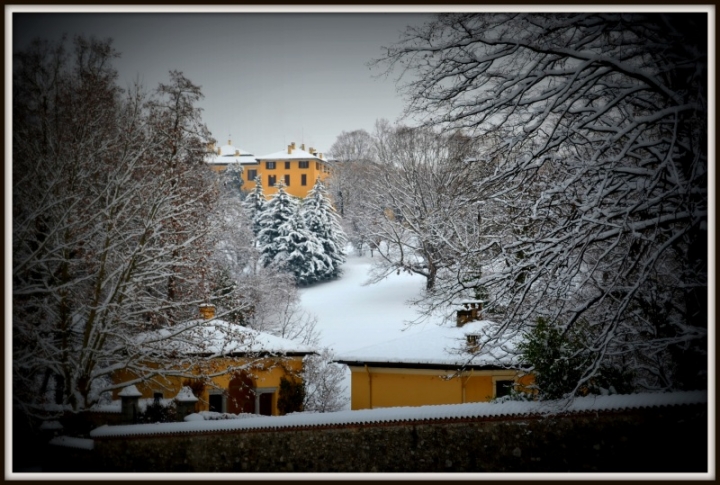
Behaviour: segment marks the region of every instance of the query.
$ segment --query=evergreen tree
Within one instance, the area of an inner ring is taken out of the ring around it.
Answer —
[[[267,202],[264,195],[261,179],[259,176],[255,178],[255,186],[248,194],[242,204],[243,208],[252,222],[252,227],[254,235],[257,237],[262,227],[259,220],[261,215],[265,209]]]
[[[274,241],[274,245],[277,251],[273,260],[282,268],[294,274],[298,285],[306,285],[323,279],[333,265],[330,259],[324,252],[322,245],[312,233],[308,232],[299,209],[294,216],[281,225],[278,230],[278,235]]]
[[[284,190],[284,185],[281,181],[278,185],[278,190],[271,200],[266,203],[264,209],[256,214],[255,220],[258,225],[257,242],[258,248],[262,254],[261,261],[265,267],[275,261],[275,257],[279,251],[276,240],[280,234],[280,228],[283,224],[292,219],[297,211],[298,203],[295,199]]]
[[[303,216],[306,227],[316,238],[321,245],[323,251],[330,263],[324,275],[318,275],[318,280],[338,277],[341,271],[340,267],[345,261],[343,248],[347,242],[347,238],[339,223],[338,216],[330,201],[325,187],[318,177],[314,186],[303,202]]]

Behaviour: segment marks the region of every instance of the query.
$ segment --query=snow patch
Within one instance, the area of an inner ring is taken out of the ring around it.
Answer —
[[[94,442],[92,439],[88,439],[65,436],[59,436],[50,440],[49,443],[51,445],[90,450],[94,449]]]

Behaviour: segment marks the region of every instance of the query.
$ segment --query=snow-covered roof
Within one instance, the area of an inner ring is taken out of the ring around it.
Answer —
[[[251,164],[253,165],[258,163],[257,159],[249,152],[229,144],[219,147],[220,153],[215,152],[208,156],[207,163],[213,165],[245,164]]]
[[[142,396],[142,394],[137,388],[134,384],[130,386],[126,387],[121,390],[118,395],[122,397],[138,397]]]
[[[328,161],[313,154],[307,151],[298,148],[293,149],[291,154],[287,154],[287,149],[276,152],[269,154],[257,157],[258,160],[314,160],[323,162],[328,164]]]
[[[176,350],[187,354],[222,355],[256,353],[307,354],[315,352],[313,348],[294,341],[255,330],[218,319],[206,320],[199,319],[185,323],[182,327],[178,326],[145,333],[138,337],[138,343],[152,348],[156,347],[164,351]]]
[[[424,422],[437,420],[509,417],[530,417],[558,413],[580,413],[624,410],[707,403],[707,391],[685,391],[669,393],[644,393],[638,394],[579,397],[569,403],[562,401],[548,401],[538,402],[516,401],[409,407],[397,407],[377,409],[323,413],[295,413],[284,416],[263,416],[255,419],[195,420],[186,422],[109,426],[102,426],[91,431],[90,438],[102,438],[120,436],[139,436],[231,431],[257,429],[283,429],[399,422]]]
[[[470,322],[461,327],[451,326],[434,326],[426,330],[338,355],[335,360],[342,363],[386,364],[423,365],[481,367],[485,366],[512,367],[520,365],[515,350],[517,339],[502,340],[483,346],[480,352],[468,352],[467,335],[478,335],[480,344],[491,335],[496,325],[493,321],[483,320]]]

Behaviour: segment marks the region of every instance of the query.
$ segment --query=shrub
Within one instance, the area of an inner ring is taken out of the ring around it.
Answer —
[[[303,404],[305,397],[305,386],[303,382],[295,379],[289,380],[282,376],[280,383],[279,395],[277,404],[279,413],[283,415],[290,413],[303,411]]]

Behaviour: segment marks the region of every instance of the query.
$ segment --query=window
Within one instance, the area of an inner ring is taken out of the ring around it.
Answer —
[[[259,405],[258,414],[268,416],[272,416],[273,398],[273,393],[261,393],[259,396]]]
[[[278,388],[254,388],[255,400],[255,406],[254,410],[255,414],[266,415],[273,415],[273,411],[275,407],[275,402],[274,395]]]
[[[247,171],[247,179],[250,181],[254,180],[257,176],[257,170],[251,169]]]
[[[307,176],[306,174],[302,174],[301,177],[301,184],[302,186],[306,186],[307,184]]]
[[[276,167],[276,162],[266,162],[266,168],[269,169],[275,169]]]
[[[320,162],[316,162],[316,169],[318,170],[322,169],[321,168]]]
[[[495,397],[497,398],[509,395],[514,385],[514,381],[510,380],[496,380],[495,383]]]
[[[222,393],[212,393],[208,395],[209,401],[209,411],[221,413],[224,412],[223,403],[224,399],[222,398],[224,397]]]
[[[290,163],[291,162],[287,161],[285,163],[285,169],[290,169]]]
[[[268,186],[270,187],[274,187],[276,183],[276,177],[275,175],[272,175],[268,176]]]
[[[307,161],[300,161],[299,164],[299,168],[301,169],[305,169],[309,168],[309,162]]]
[[[285,175],[284,176],[284,181],[286,186],[290,186],[290,176],[291,175],[287,174]]]
[[[153,393],[153,400],[155,404],[158,404],[163,398],[163,392],[156,391],[154,392]]]

